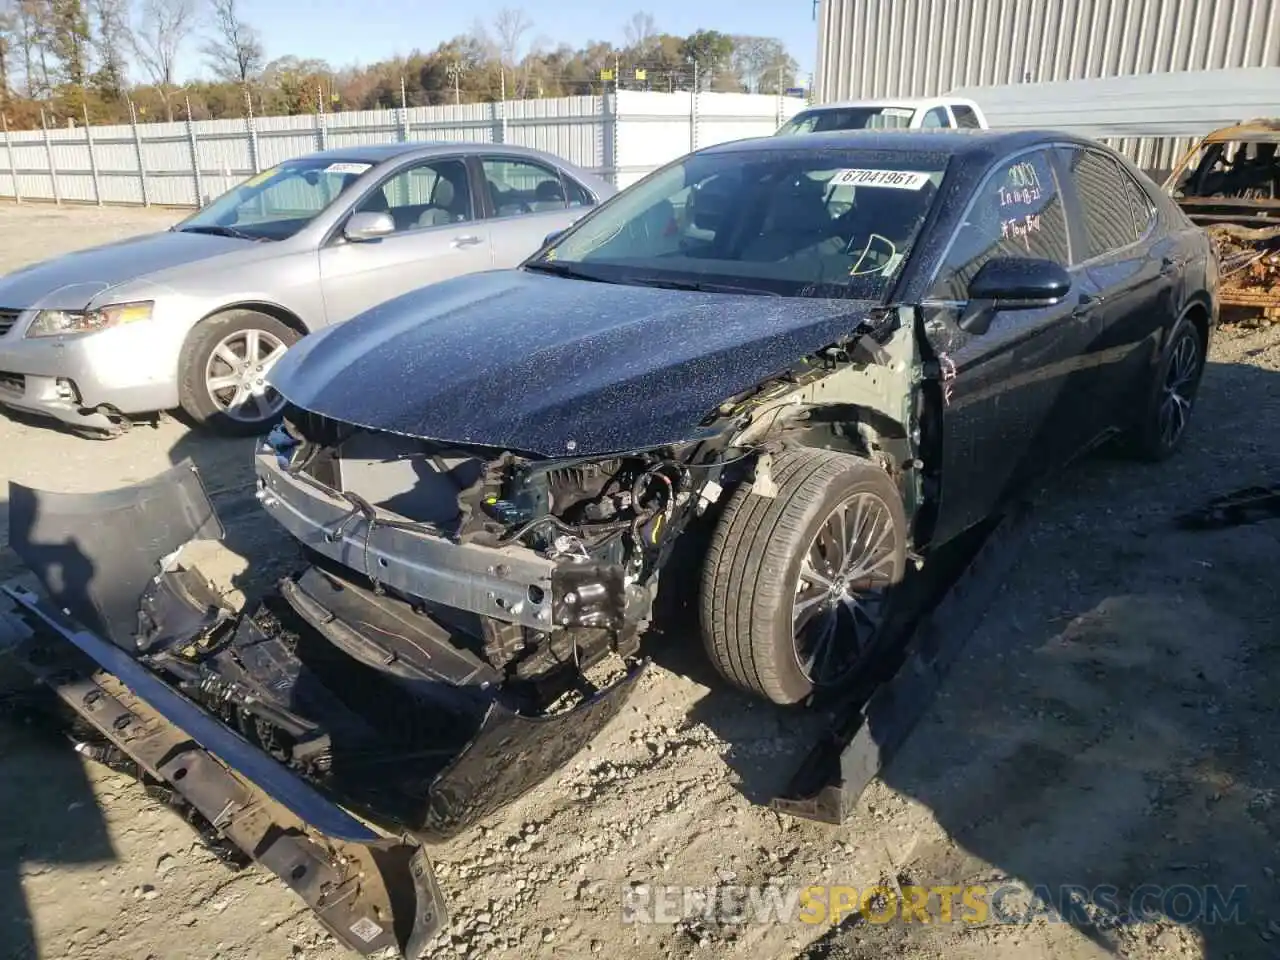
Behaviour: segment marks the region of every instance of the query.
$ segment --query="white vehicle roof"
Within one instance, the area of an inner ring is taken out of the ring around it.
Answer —
[[[923,109],[927,110],[937,106],[954,105],[965,105],[980,111],[977,103],[970,98],[942,96],[926,98],[892,98],[853,100],[811,105],[807,110],[837,109],[856,107],[895,107],[914,110]]]

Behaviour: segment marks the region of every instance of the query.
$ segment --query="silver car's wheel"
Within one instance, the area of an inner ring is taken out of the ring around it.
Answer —
[[[181,407],[193,421],[231,435],[263,434],[283,411],[286,402],[266,381],[271,370],[291,345],[301,338],[300,332],[276,318],[254,310],[235,309],[207,318],[193,329],[184,347],[180,363],[179,396]]]
[[[287,346],[269,331],[252,328],[228,334],[215,345],[206,363],[205,386],[210,399],[226,417],[244,424],[260,424],[272,420],[284,407],[284,399],[266,383],[267,374],[287,350]]]

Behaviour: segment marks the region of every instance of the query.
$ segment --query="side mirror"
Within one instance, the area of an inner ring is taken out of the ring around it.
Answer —
[[[549,246],[557,241],[567,232],[567,228],[563,229],[557,230],[546,235],[543,242],[544,247]]]
[[[348,240],[354,242],[366,242],[380,239],[395,232],[395,222],[388,212],[355,212],[347,221],[343,230],[343,236]]]
[[[1050,306],[1062,301],[1068,294],[1072,285],[1071,275],[1059,264],[1048,259],[996,258],[984,264],[970,282],[968,290],[969,303],[958,325],[967,332],[980,335],[988,330],[996,310],[1027,309]]]

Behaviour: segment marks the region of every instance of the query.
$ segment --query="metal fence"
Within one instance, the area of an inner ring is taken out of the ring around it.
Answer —
[[[403,141],[462,141],[529,146],[554,153],[623,187],[660,165],[695,148],[744,137],[768,135],[805,104],[801,99],[747,94],[622,92],[618,94],[296,116],[119,125],[6,132],[0,145],[0,198],[108,204],[199,206],[248,177],[289,158],[321,149]]]

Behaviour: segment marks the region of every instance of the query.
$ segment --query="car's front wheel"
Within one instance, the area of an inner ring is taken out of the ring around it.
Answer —
[[[301,337],[297,331],[271,316],[252,310],[231,310],[206,319],[193,329],[185,345],[180,363],[179,397],[182,410],[197,423],[229,435],[252,435],[264,432],[281,414],[285,401],[267,382],[267,374],[288,348]]]
[[[703,572],[700,605],[702,635],[711,660],[720,673],[735,686],[779,704],[798,704],[820,689],[840,686],[854,677],[878,638],[892,588],[902,579],[906,561],[906,516],[896,486],[881,468],[861,457],[827,450],[801,449],[778,454],[772,465],[777,494],[773,499],[753,493],[747,483],[732,495],[714,532]]]

